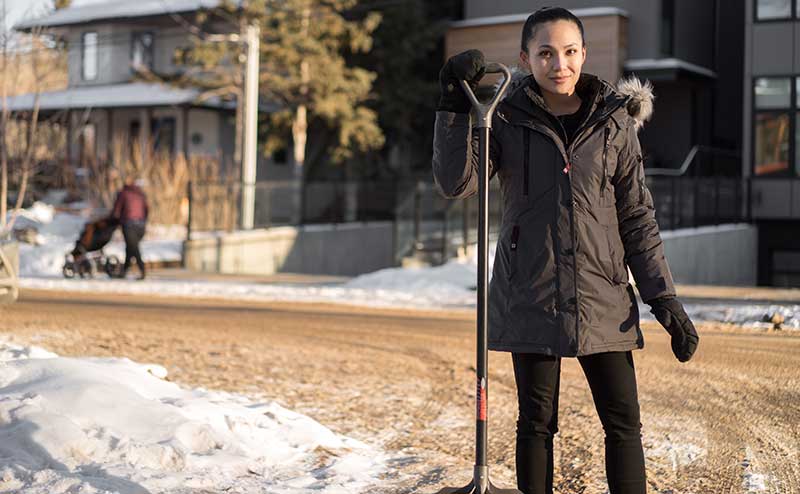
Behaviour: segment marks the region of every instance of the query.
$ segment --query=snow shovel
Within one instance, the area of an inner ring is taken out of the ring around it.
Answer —
[[[478,289],[477,312],[477,367],[476,406],[476,457],[472,482],[461,488],[446,487],[437,494],[521,494],[519,490],[496,488],[489,479],[486,455],[487,449],[487,428],[488,346],[487,342],[488,326],[487,308],[488,304],[488,243],[489,139],[493,114],[502,96],[505,92],[511,80],[511,73],[507,67],[498,63],[488,63],[486,69],[486,73],[504,73],[504,80],[491,101],[486,104],[479,102],[466,81],[460,81],[461,86],[469,98],[478,116],[477,128],[479,132],[479,200],[478,255],[477,283]]]

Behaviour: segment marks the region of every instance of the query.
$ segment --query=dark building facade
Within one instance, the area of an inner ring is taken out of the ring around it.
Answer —
[[[759,284],[800,287],[800,2],[796,0],[746,0],[746,13],[743,90],[743,147],[742,174],[749,178],[752,191],[751,211],[752,217],[759,227]]]

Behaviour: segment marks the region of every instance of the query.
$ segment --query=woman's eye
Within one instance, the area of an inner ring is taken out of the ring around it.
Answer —
[[[540,53],[539,51],[539,56],[542,57],[548,57],[550,54],[550,52],[546,51],[541,51]]]
[[[577,50],[575,49],[571,49],[567,50],[567,52],[568,55],[573,55],[577,53]]]

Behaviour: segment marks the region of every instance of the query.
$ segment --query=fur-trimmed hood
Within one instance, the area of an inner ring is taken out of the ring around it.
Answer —
[[[655,98],[651,82],[647,80],[643,82],[634,75],[620,80],[615,87],[608,82],[600,80],[608,93],[614,93],[618,96],[626,99],[625,106],[628,113],[635,122],[636,130],[640,129],[652,117],[654,110],[653,102]],[[512,81],[503,99],[507,99],[520,88],[536,84],[531,74],[516,67],[511,67]],[[495,84],[495,90],[499,89],[500,81]],[[595,77],[587,74],[587,77]]]
[[[654,111],[653,106],[653,101],[655,98],[653,91],[653,87],[650,81],[646,80],[642,82],[635,75],[619,80],[616,89],[620,94],[628,97],[626,108],[628,112],[635,121],[637,130],[641,128],[645,122],[651,118]]]

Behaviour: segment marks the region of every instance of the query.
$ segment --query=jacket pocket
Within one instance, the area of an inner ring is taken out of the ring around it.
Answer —
[[[627,283],[628,279],[624,261],[624,247],[619,232],[616,207],[612,206],[609,207],[599,207],[594,209],[593,213],[601,227],[600,232],[605,238],[604,246],[607,255],[602,258],[598,260],[607,278],[615,284],[622,284]]]

